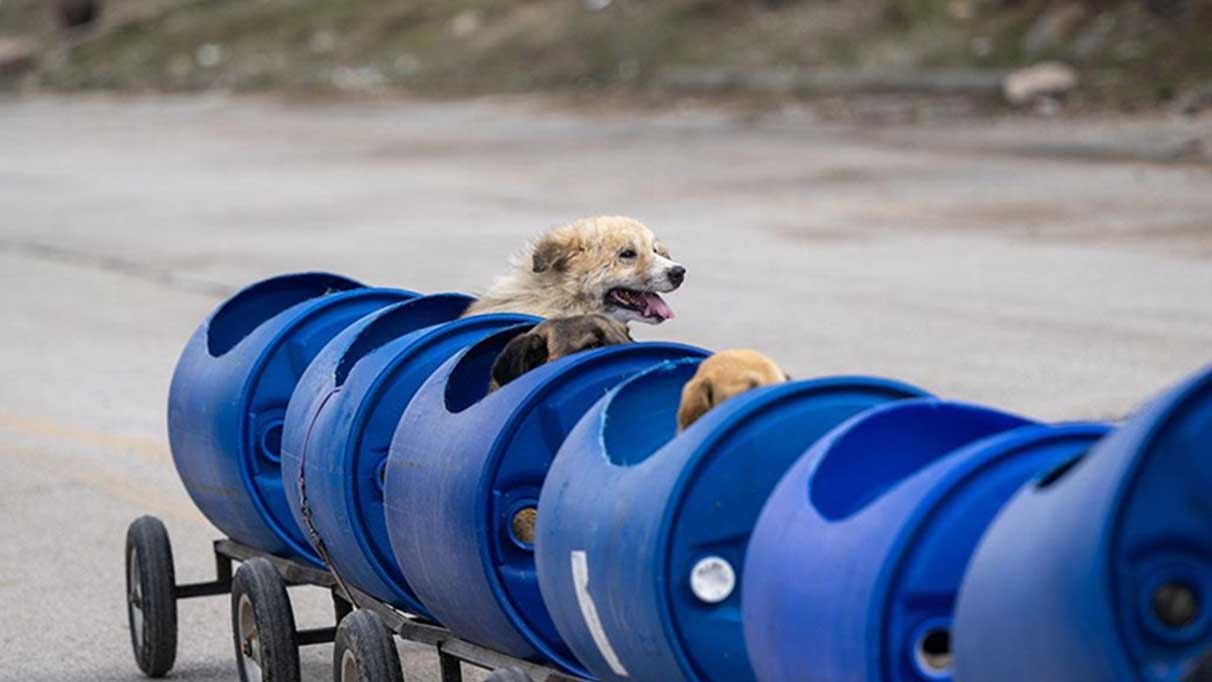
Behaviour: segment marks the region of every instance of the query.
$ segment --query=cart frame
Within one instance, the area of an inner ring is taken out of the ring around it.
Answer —
[[[208,581],[173,585],[172,595],[175,601],[228,594],[232,592],[236,564],[259,558],[268,560],[287,586],[311,586],[329,590],[333,599],[335,624],[329,627],[299,629],[295,631],[295,643],[300,646],[330,643],[336,639],[337,624],[355,608],[345,595],[346,589],[359,608],[374,611],[393,635],[407,641],[428,645],[437,651],[441,682],[463,682],[463,663],[491,671],[512,668],[520,669],[536,682],[588,682],[581,678],[526,660],[507,655],[461,639],[445,628],[417,616],[403,612],[380,600],[348,585],[342,586],[331,572],[295,560],[273,555],[226,538],[213,541],[215,579]]]

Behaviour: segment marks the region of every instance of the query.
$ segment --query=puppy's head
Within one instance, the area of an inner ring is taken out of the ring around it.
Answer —
[[[690,381],[684,386],[677,416],[680,431],[685,429],[715,406],[736,395],[761,386],[779,383],[789,380],[787,374],[770,358],[756,351],[745,349],[733,349],[719,352],[703,361]]]
[[[671,259],[668,250],[645,225],[633,219],[622,217],[598,217],[584,219],[549,232],[534,245],[531,255],[531,270],[545,278],[547,285],[560,287],[563,293],[578,300],[585,309],[597,311],[623,322],[636,321],[658,324],[675,315],[660,295],[677,289],[684,280],[686,269]]]
[[[585,350],[632,342],[625,324],[600,314],[590,314],[548,320],[538,325],[529,332],[516,337],[509,342],[495,360],[491,370],[490,391],[505,385],[523,374],[548,362]]]

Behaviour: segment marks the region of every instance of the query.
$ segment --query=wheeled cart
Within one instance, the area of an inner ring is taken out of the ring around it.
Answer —
[[[300,681],[299,646],[334,643],[334,682],[402,682],[403,676],[393,636],[436,648],[442,682],[462,682],[464,663],[495,672],[490,679],[506,682],[582,682],[578,678],[538,664],[496,652],[458,638],[447,629],[412,614],[405,613],[337,580],[333,574],[305,563],[268,554],[226,538],[214,542],[215,580],[200,583],[176,584],[170,535],[157,517],[143,515],[128,527],[125,552],[128,618],[134,655],[139,668],[149,677],[164,677],[175,663],[177,644],[177,600],[231,594],[232,633],[239,677],[242,682],[296,682]],[[286,587],[306,584],[332,592],[335,626],[298,630]]]

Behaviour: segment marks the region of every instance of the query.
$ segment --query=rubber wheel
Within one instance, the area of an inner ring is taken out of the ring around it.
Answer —
[[[485,679],[485,682],[534,682],[521,668],[511,667],[496,670]]]
[[[268,559],[258,557],[243,563],[234,575],[232,587],[232,627],[239,678],[242,682],[300,682],[300,667],[295,622],[285,583]]]
[[[175,576],[170,539],[164,524],[154,516],[142,516],[128,526],[125,544],[127,611],[132,648],[137,665],[145,675],[156,678],[165,676],[174,665],[177,646],[178,626],[175,593]]]
[[[366,610],[359,610],[346,615],[339,624],[334,642],[333,663],[333,682],[400,682],[404,680],[399,657],[393,637],[377,614]]]

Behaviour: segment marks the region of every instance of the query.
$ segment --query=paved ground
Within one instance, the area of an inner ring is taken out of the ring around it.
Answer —
[[[862,130],[791,120],[747,121],[704,111],[576,113],[529,101],[309,105],[226,99],[38,100],[0,101],[0,513],[6,521],[0,553],[0,681],[137,680],[128,648],[122,591],[121,548],[125,525],[141,512],[160,515],[174,534],[180,579],[207,578],[212,528],[193,508],[176,477],[165,443],[164,404],[170,372],[183,341],[226,291],[270,274],[316,267],[426,291],[473,289],[486,282],[524,238],[553,223],[600,211],[632,214],[655,226],[690,270],[686,288],[669,299],[680,317],[639,336],[758,347],[780,358],[796,377],[863,371],[907,379],[948,396],[979,400],[1048,419],[1114,416],[1212,357],[1212,169],[1117,151],[1209,138],[1212,121],[966,125]],[[226,682],[234,676],[224,599],[184,603],[177,679]],[[324,596],[299,592],[300,620],[319,626],[327,613]],[[328,680],[328,646],[305,651],[307,680]],[[435,679],[434,661],[409,651],[413,680]],[[1066,154],[1075,144],[1100,153]]]

